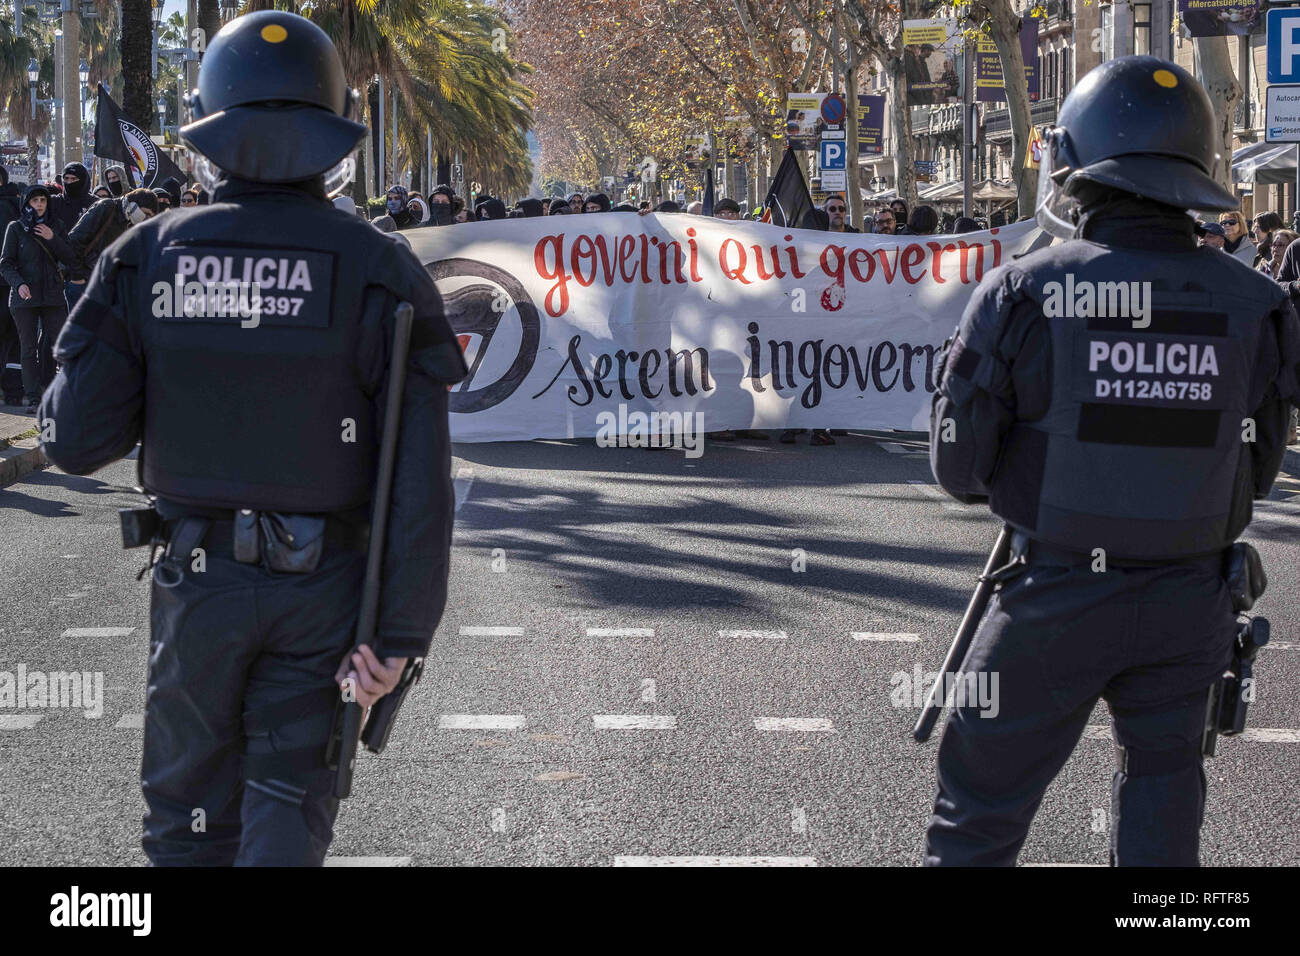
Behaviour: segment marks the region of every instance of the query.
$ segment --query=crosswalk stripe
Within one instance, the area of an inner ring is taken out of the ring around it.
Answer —
[[[789,718],[767,717],[765,718],[756,718],[754,722],[755,728],[760,731],[791,732],[828,732],[834,729],[832,721],[825,718]]]
[[[496,626],[461,626],[459,630],[459,635],[469,637],[524,637],[524,627]]]
[[[674,730],[677,726],[677,720],[675,716],[667,715],[593,715],[594,730]]]
[[[115,729],[143,729],[144,715],[137,713],[132,714],[123,714],[115,724]]]
[[[455,511],[459,511],[469,495],[474,478],[474,471],[472,467],[462,466],[457,471],[453,483],[455,502]]]
[[[12,715],[0,715],[0,730],[20,730],[31,729],[43,718],[44,714],[14,714]]]
[[[589,637],[609,638],[622,637],[640,637],[651,638],[655,636],[654,628],[639,628],[635,627],[625,628],[608,628],[588,627],[585,634]]]
[[[861,641],[900,642],[919,642],[919,634],[909,633],[851,632],[852,640]]]
[[[749,639],[753,638],[775,640],[784,640],[788,638],[787,632],[783,630],[765,630],[731,629],[731,630],[718,630],[719,637],[726,639]]]
[[[817,859],[813,857],[771,856],[752,856],[748,857],[732,856],[615,856],[613,866],[619,867],[818,867]]]
[[[93,638],[124,637],[134,633],[135,627],[88,627],[84,628],[69,628],[62,633],[62,638]]]
[[[407,856],[390,857],[378,856],[367,856],[341,857],[327,857],[324,862],[324,867],[406,867],[411,865],[411,857]]]
[[[1288,728],[1248,728],[1235,738],[1245,742],[1260,743],[1300,743],[1300,730]],[[1087,725],[1083,735],[1084,739],[1108,741],[1112,739],[1111,727],[1107,725]],[[1234,738],[1221,736],[1219,740],[1230,740]]]
[[[447,714],[439,716],[438,729],[443,730],[523,730],[526,726],[526,718],[521,715],[490,715]]]

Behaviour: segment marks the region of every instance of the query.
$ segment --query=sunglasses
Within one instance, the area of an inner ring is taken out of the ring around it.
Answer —
[[[1237,225],[1240,220],[1234,219],[1221,219],[1219,222],[1220,225]]]
[[[827,212],[832,213],[842,213],[846,211],[846,207],[827,207]]]

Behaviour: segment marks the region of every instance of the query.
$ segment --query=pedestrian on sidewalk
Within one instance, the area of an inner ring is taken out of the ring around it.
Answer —
[[[10,287],[9,304],[20,338],[24,402],[29,412],[34,412],[46,380],[53,378],[54,368],[42,368],[38,358],[42,341],[53,343],[58,337],[67,315],[63,276],[60,261],[70,259],[72,253],[50,215],[50,191],[46,186],[37,184],[26,189],[21,217],[6,227],[0,259],[0,273]]]

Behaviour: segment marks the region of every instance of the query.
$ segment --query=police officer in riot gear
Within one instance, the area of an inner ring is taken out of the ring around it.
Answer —
[[[445,605],[452,518],[447,388],[466,372],[433,283],[414,257],[330,203],[327,193],[346,184],[352,153],[364,134],[336,51],[319,27],[294,14],[264,10],[234,19],[210,42],[191,101],[196,120],[181,135],[200,156],[200,173],[214,184],[211,205],[139,224],[106,250],[56,347],[63,368],[39,412],[54,423],[45,454],[67,472],[86,474],[140,446],[140,483],[154,500],[163,555],[153,569],[150,672],[143,745],[144,849],[156,865],[319,865],[325,857],[338,807],[326,754],[342,685],[352,676],[358,701],[368,706],[397,684],[405,659],[424,656]],[[377,645],[352,653],[394,312],[401,301],[415,309],[384,560]]]
[[[1283,460],[1287,402],[1300,399],[1300,326],[1285,293],[1265,277],[1210,249],[1198,249],[1189,210],[1233,210],[1237,202],[1213,179],[1215,123],[1209,97],[1186,71],[1152,56],[1112,59],[1088,73],[1068,97],[1046,142],[1037,219],[1045,228],[1067,240],[1005,264],[985,277],[944,353],[930,421],[932,467],[941,485],[961,501],[985,501],[1013,530],[1010,562],[993,576],[999,584],[961,670],[966,674],[998,673],[998,711],[959,700],[944,732],[938,758],[938,790],[923,857],[927,865],[1013,865],[1041,799],[1077,743],[1100,697],[1111,710],[1117,767],[1112,783],[1111,860],[1115,865],[1196,865],[1206,787],[1201,758],[1208,696],[1231,660],[1237,622],[1222,571],[1230,548],[1251,519],[1253,500],[1267,495]]]

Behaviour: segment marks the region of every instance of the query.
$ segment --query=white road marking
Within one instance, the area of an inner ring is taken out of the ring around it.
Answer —
[[[919,642],[919,634],[909,633],[856,632],[851,632],[852,640],[861,641],[898,642]]]
[[[593,715],[594,730],[675,730],[677,726],[676,716],[664,715]]]
[[[641,680],[641,701],[647,703],[656,703],[657,687],[655,679],[647,679]]]
[[[777,856],[768,857],[690,856],[615,856],[613,866],[618,867],[815,867],[819,865],[814,857],[799,857]]]
[[[69,628],[62,633],[62,638],[90,638],[123,637],[128,636],[134,632],[135,627],[91,627],[87,628]]]
[[[134,714],[123,714],[115,724],[115,729],[129,729],[138,730],[143,729],[144,718],[143,714],[136,713]]]
[[[1288,642],[1271,642],[1267,644],[1260,650],[1266,650],[1270,649],[1291,651],[1300,650],[1300,643]]]
[[[439,717],[438,729],[443,730],[523,730],[526,726],[526,718],[521,715],[494,715],[446,714]]]
[[[82,556],[78,554],[64,554],[59,556],[63,559],[78,559]]]
[[[936,485],[920,480],[910,480],[906,483],[912,486],[928,497],[941,502],[946,510],[965,511],[971,510],[971,506],[963,505],[952,500]]]
[[[497,807],[492,810],[491,817],[491,828],[493,832],[499,833],[503,833],[507,830],[506,813],[503,807]]]
[[[1263,743],[1300,743],[1300,730],[1287,728],[1247,728],[1236,738],[1244,742]],[[1106,725],[1086,725],[1083,737],[1085,739],[1108,741],[1112,739],[1111,727]],[[1220,735],[1219,741],[1235,739]]]
[[[655,636],[654,628],[601,628],[587,627],[585,636],[592,637],[610,638],[625,637],[650,638]]]
[[[783,630],[755,630],[740,629],[736,630],[718,630],[719,637],[726,639],[749,639],[753,638],[775,640],[784,640],[788,638],[787,632]]]
[[[461,466],[457,471],[453,483],[454,487],[455,509],[458,512],[468,497],[473,482],[474,474],[473,468],[466,466]]]
[[[476,637],[524,637],[524,628],[518,627],[474,626],[462,626],[459,630],[459,636]]]
[[[903,455],[928,456],[929,454],[928,450],[917,446],[910,446],[898,443],[884,442],[877,445],[891,454]]]
[[[832,721],[824,718],[789,718],[767,717],[765,718],[756,718],[754,722],[755,728],[760,731],[793,732],[826,732],[834,730]]]
[[[792,816],[791,826],[792,832],[796,834],[802,834],[806,832],[807,826],[807,821],[805,809],[801,807],[796,807],[792,809],[791,818]]]
[[[411,857],[407,856],[394,857],[372,856],[359,856],[355,857],[327,857],[324,862],[324,867],[406,867],[411,865]]]
[[[12,715],[0,715],[0,730],[20,730],[31,729],[43,718],[44,714],[14,714]]]

